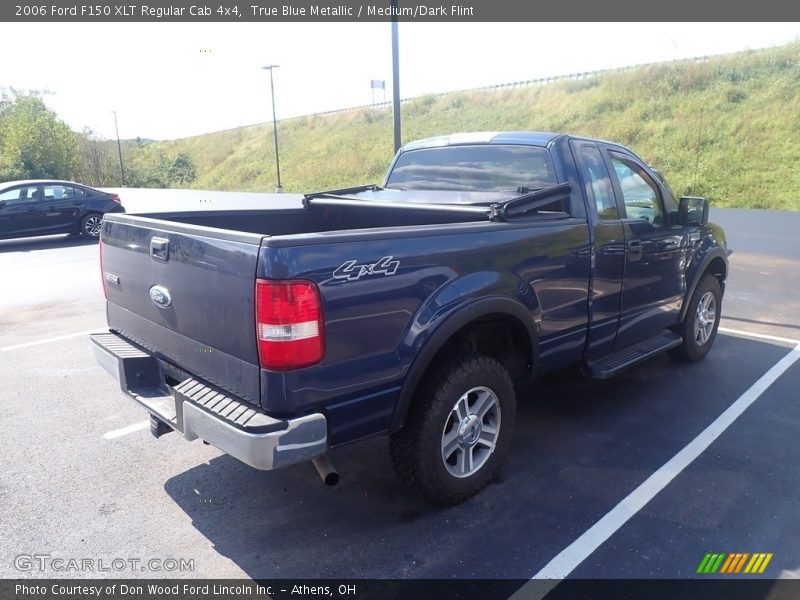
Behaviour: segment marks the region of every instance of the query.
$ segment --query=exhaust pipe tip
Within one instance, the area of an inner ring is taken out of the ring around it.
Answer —
[[[323,455],[312,459],[312,463],[326,486],[334,486],[338,484],[340,477],[338,472],[332,464],[327,455]]]

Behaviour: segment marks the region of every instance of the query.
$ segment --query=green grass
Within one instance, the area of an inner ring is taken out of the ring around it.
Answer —
[[[597,137],[623,143],[665,174],[677,194],[708,195],[716,206],[800,210],[800,43],[773,49],[729,55],[700,63],[692,61],[642,67],[582,80],[570,80],[516,90],[463,92],[418,98],[402,106],[403,141],[463,131],[526,130],[553,131]],[[391,111],[366,109],[338,115],[302,117],[278,122],[282,181],[286,192],[303,192],[368,183],[380,183],[393,154]],[[189,153],[198,170],[194,188],[249,191],[272,191],[275,185],[275,166],[271,123],[159,143],[167,151]]]

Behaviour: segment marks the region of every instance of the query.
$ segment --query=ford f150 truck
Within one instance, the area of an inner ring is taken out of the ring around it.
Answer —
[[[298,208],[170,213],[157,215],[109,214],[102,223],[100,259],[110,332],[91,336],[98,362],[119,379],[123,392],[149,412],[154,435],[176,430],[188,440],[201,439],[257,469],[272,469],[311,460],[329,484],[339,478],[326,454],[330,448],[377,434],[389,434],[392,458],[399,475],[417,487],[430,501],[447,504],[462,500],[486,486],[510,445],[515,417],[515,385],[576,362],[589,377],[606,378],[663,350],[689,361],[701,360],[714,344],[728,268],[726,240],[722,228],[708,223],[708,199],[692,197],[676,199],[662,176],[625,147],[613,143],[550,133],[509,132],[438,137],[408,144],[398,152],[381,187],[369,186],[306,195]]]

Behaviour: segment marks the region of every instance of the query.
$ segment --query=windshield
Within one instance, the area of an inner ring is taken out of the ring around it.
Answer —
[[[389,176],[385,187],[396,189],[413,189],[473,191],[509,191],[522,193],[552,186],[557,184],[552,158],[546,149],[539,147],[491,144],[436,147],[406,151],[400,155]]]

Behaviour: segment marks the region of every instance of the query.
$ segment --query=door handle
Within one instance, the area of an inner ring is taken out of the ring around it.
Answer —
[[[643,246],[641,240],[632,240],[626,243],[626,247],[629,260],[637,260],[641,259],[643,250]]]

